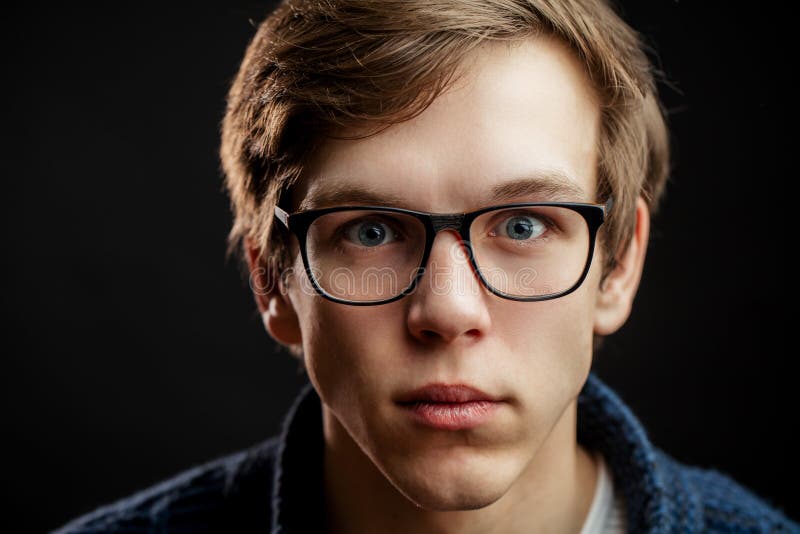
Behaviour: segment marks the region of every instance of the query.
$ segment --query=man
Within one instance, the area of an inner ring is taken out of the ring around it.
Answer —
[[[206,464],[65,526],[63,532],[130,530],[187,531],[522,533],[534,532],[799,531],[799,527],[778,510],[721,473],[681,465],[649,442],[643,429],[621,400],[589,371],[594,349],[627,321],[643,268],[651,217],[668,176],[668,138],[650,66],[635,33],[602,1],[464,0],[284,2],[258,29],[232,86],[224,122],[221,154],[235,217],[230,243],[245,256],[256,301],[269,334],[302,362],[310,381],[288,413],[282,434],[247,451]]]

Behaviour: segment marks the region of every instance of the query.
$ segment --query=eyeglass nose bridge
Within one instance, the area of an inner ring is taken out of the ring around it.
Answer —
[[[433,228],[436,233],[444,229],[454,229],[458,232],[460,232],[464,218],[464,214],[453,214],[451,215],[431,215],[430,218]]]

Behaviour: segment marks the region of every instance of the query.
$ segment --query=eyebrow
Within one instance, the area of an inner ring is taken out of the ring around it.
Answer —
[[[487,196],[480,200],[485,205],[496,204],[516,199],[534,196],[542,197],[546,201],[561,201],[584,202],[587,196],[583,188],[578,185],[576,181],[560,170],[549,170],[531,173],[508,180],[493,186]],[[406,198],[389,193],[367,188],[341,184],[336,184],[331,186],[314,190],[300,202],[299,211],[341,205],[347,203],[402,207],[408,207]]]
[[[501,183],[494,186],[487,200],[491,204],[523,197],[538,196],[543,197],[548,201],[561,201],[584,202],[587,198],[587,194],[575,179],[571,178],[565,173],[559,170],[548,170],[512,179]]]
[[[401,206],[407,204],[406,200],[401,197],[392,194],[354,186],[337,184],[327,188],[314,190],[305,197],[300,204],[298,211],[336,206],[347,203],[376,205]]]

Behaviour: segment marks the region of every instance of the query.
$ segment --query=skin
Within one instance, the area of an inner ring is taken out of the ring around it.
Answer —
[[[358,307],[334,303],[308,291],[299,254],[295,254],[295,274],[271,293],[255,295],[268,332],[281,344],[301,344],[309,377],[322,400],[325,443],[325,488],[329,501],[326,513],[331,533],[387,532],[457,533],[578,532],[586,517],[595,490],[597,467],[592,455],[576,442],[577,397],[590,371],[593,335],[614,333],[628,318],[643,266],[649,229],[647,205],[639,198],[635,234],[618,255],[618,265],[601,284],[602,249],[597,247],[587,279],[573,294],[549,301],[523,303],[499,298],[483,288],[462,256],[451,253],[459,247],[457,233],[447,230],[437,235],[430,259],[443,276],[477,285],[470,291],[433,291],[428,270],[414,294],[389,304]],[[510,177],[539,169],[557,169],[570,176],[586,195],[574,201],[595,202],[599,106],[579,60],[562,43],[544,36],[519,42],[484,44],[465,63],[468,74],[417,117],[364,140],[328,142],[315,157],[294,195],[294,210],[309,193],[332,184],[364,185],[403,197],[406,207],[433,212],[460,212],[483,207],[488,189]],[[506,401],[490,422],[470,430],[446,431],[416,426],[392,399],[400,393],[434,382],[471,384]],[[252,272],[256,276],[258,248],[248,246]]]

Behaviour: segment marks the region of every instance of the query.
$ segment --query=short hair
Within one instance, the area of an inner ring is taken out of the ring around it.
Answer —
[[[459,67],[470,52],[485,41],[511,41],[544,34],[560,39],[579,57],[598,97],[601,115],[598,136],[597,199],[612,197],[614,204],[601,235],[607,273],[623,245],[629,242],[635,226],[635,200],[641,195],[655,214],[669,171],[669,139],[663,107],[657,95],[656,76],[660,74],[649,61],[646,43],[605,0],[284,0],[258,27],[229,90],[222,128],[220,157],[234,218],[228,240],[230,253],[239,249],[243,257],[245,239],[260,246],[259,260],[272,280],[288,266],[289,234],[272,218],[275,204],[286,207],[287,192],[304,172],[307,158],[327,138],[351,139],[370,135],[420,114],[459,77]],[[340,134],[365,128],[369,134],[348,137]]]

